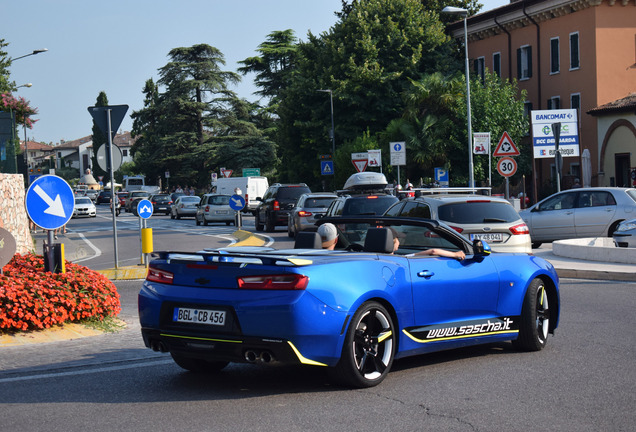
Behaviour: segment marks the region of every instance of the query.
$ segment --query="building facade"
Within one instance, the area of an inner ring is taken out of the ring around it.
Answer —
[[[590,154],[591,175],[589,181],[591,186],[623,186],[628,168],[636,166],[636,117],[627,109],[615,110],[609,116],[603,111],[595,111],[600,107],[629,98],[636,90],[636,0],[530,0],[516,2],[467,18],[468,48],[473,74],[481,75],[487,69],[505,79],[516,79],[520,90],[527,91],[526,110],[578,109],[580,156],[586,148]],[[556,173],[554,159],[535,159],[531,187],[535,197],[540,198],[556,190]],[[562,188],[568,188],[574,180],[582,175],[582,165],[587,160],[580,157],[564,157]],[[449,26],[453,38],[464,39],[464,28],[462,20]],[[524,147],[526,151],[532,151],[529,136]]]

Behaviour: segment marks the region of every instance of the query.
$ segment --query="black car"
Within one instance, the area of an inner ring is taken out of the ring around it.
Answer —
[[[255,211],[255,225],[257,231],[262,231],[264,227],[267,232],[273,232],[276,226],[287,226],[290,211],[294,208],[298,199],[302,194],[311,192],[310,188],[304,183],[294,184],[281,184],[277,183],[270,186],[265,193]]]
[[[173,202],[169,194],[154,194],[149,199],[153,206],[153,213],[155,214],[159,213],[163,213],[169,216]]]
[[[103,190],[99,192],[99,193],[96,200],[96,204],[100,204],[104,203],[109,204],[111,200],[112,194],[110,190]]]

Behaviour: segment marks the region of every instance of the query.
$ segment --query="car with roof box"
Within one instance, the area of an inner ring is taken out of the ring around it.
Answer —
[[[388,192],[387,187],[388,183],[384,174],[373,172],[363,172],[351,175],[344,184],[344,189],[337,191],[338,196],[330,205],[326,212],[325,217],[334,217],[364,215],[381,215],[392,205],[399,201],[397,197]]]

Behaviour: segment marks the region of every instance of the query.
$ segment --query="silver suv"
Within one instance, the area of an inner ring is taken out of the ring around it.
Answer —
[[[385,212],[385,216],[396,216],[421,218],[438,220],[448,225],[472,241],[478,239],[487,241],[494,252],[513,252],[532,253],[531,242],[528,227],[513,206],[506,199],[487,196],[475,195],[432,195],[404,199],[391,207]]]

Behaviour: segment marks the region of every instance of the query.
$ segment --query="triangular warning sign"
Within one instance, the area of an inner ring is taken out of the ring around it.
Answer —
[[[498,157],[509,156],[517,156],[521,154],[508,134],[504,130],[504,132],[492,156]]]
[[[358,173],[359,172],[363,172],[366,170],[368,163],[368,159],[364,159],[362,160],[352,160],[352,162]]]

